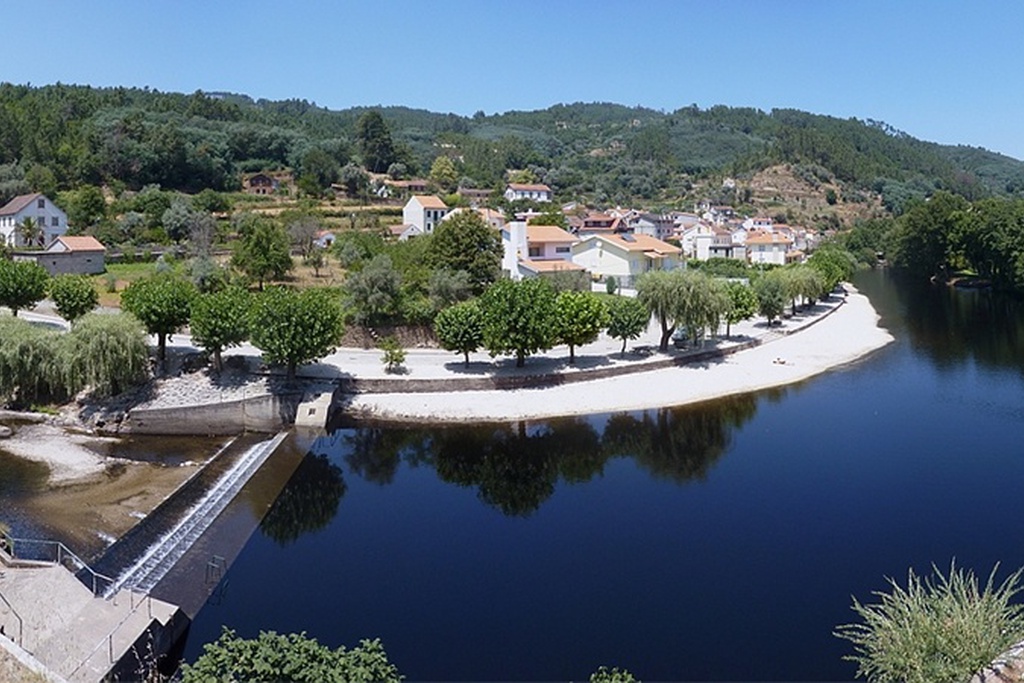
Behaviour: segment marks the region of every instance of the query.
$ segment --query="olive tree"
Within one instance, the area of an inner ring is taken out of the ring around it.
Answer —
[[[276,287],[269,289],[258,296],[252,309],[251,326],[251,343],[263,352],[264,360],[269,364],[285,364],[287,369],[287,379],[295,379],[297,366],[317,359],[334,351],[339,343],[344,332],[343,313],[336,295],[324,289],[310,289],[299,291]]]
[[[0,304],[10,309],[16,318],[19,310],[32,308],[40,301],[46,297],[49,275],[45,269],[34,261],[12,261],[0,258]]]
[[[99,295],[91,280],[83,275],[64,274],[56,276],[49,281],[48,286],[49,297],[53,302],[58,314],[68,322],[73,323],[84,315],[97,307],[99,303]]]
[[[158,336],[158,359],[163,362],[166,356],[166,337],[176,332],[189,322],[191,305],[196,295],[196,288],[189,281],[169,275],[159,275],[155,277],[135,281],[122,293],[121,302],[123,308],[137,318],[149,333]]]

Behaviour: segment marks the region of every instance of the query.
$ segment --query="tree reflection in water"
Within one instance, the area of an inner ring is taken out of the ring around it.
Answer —
[[[295,541],[304,534],[325,528],[335,516],[346,488],[341,469],[329,460],[326,454],[317,454],[311,451],[304,458],[260,524],[261,531],[268,537],[283,547]]]
[[[756,413],[757,398],[750,394],[688,407],[611,415],[600,432],[589,419],[572,418],[533,423],[522,422],[510,425],[476,425],[440,426],[423,429],[364,427],[333,433],[322,445],[339,450],[351,471],[366,480],[381,485],[392,482],[400,464],[432,466],[442,481],[477,489],[480,500],[510,516],[529,516],[553,495],[559,481],[568,484],[584,483],[603,473],[606,463],[613,457],[632,457],[654,476],[681,483],[704,478],[717,459],[729,448],[733,432]]]

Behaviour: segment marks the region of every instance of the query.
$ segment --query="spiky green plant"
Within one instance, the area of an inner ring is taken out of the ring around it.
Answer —
[[[855,653],[843,658],[858,663],[857,676],[879,683],[959,683],[966,680],[1013,644],[1024,639],[1024,605],[1012,601],[1021,591],[1022,567],[996,585],[997,563],[982,588],[973,571],[958,568],[954,560],[947,575],[933,565],[933,576],[922,578],[909,569],[906,588],[887,577],[892,592],[873,592],[880,602],[866,605],[854,598],[852,608],[863,622],[838,626],[833,635],[853,642]]]

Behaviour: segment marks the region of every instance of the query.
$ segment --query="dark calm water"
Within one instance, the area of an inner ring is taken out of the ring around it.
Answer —
[[[851,620],[851,594],[865,600],[890,577],[956,562],[986,573],[997,560],[1010,569],[1024,565],[1024,516],[1019,507],[1024,458],[1024,308],[1006,297],[899,282],[877,271],[857,280],[898,341],[862,361],[793,387],[693,407],[504,426],[411,429],[343,428],[318,441],[270,514],[229,572],[226,590],[194,622],[186,655],[191,661],[225,624],[248,636],[263,630],[303,631],[334,647],[377,636],[408,680],[584,680],[601,664],[625,667],[644,680],[852,680],[855,666],[841,659],[849,648],[830,634],[836,625]]]

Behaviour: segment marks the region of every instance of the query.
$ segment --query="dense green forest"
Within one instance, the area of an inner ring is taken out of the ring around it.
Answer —
[[[596,204],[627,203],[666,206],[682,202],[700,179],[739,177],[775,164],[787,163],[829,175],[848,194],[877,193],[891,212],[901,214],[909,201],[944,190],[971,200],[994,196],[1024,196],[1024,162],[977,148],[944,146],[919,140],[879,122],[837,118],[792,110],[689,106],[670,112],[605,103],[556,105],[542,111],[478,112],[470,117],[397,107],[360,108],[332,111],[303,100],[265,101],[234,94],[164,93],[148,89],[56,85],[40,87],[0,84],[0,200],[31,188],[51,192],[101,184],[137,190],[149,184],[187,192],[237,189],[241,173],[286,167],[322,180],[338,179],[348,163],[395,175],[427,175],[437,156],[453,159],[460,184],[490,189],[504,182],[506,169],[520,169],[552,187],[560,199],[576,199]],[[373,132],[365,129],[368,112],[379,112],[382,123]],[[367,148],[367,135],[386,142],[382,148]]]

